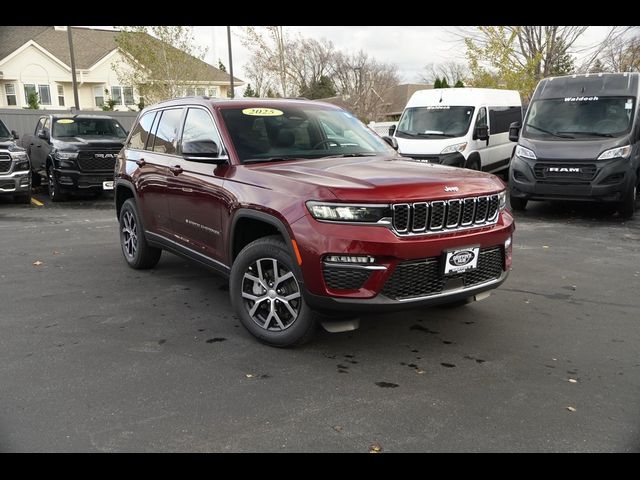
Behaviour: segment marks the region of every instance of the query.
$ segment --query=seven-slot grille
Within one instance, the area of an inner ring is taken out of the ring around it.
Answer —
[[[499,279],[503,272],[503,265],[504,257],[502,247],[498,246],[480,249],[477,268],[463,273],[444,276],[441,257],[431,257],[424,259],[402,262],[397,265],[393,273],[385,284],[381,293],[390,298],[398,300],[434,295],[447,290],[447,284],[450,279],[454,279],[455,288],[459,288],[461,278],[463,287],[467,288],[491,281]]]
[[[12,159],[10,155],[6,153],[0,153],[0,173],[6,173],[10,171],[12,162]]]
[[[119,151],[115,150],[113,151],[86,151],[78,153],[78,163],[80,170],[84,171],[101,170],[114,170],[115,167],[116,157]],[[107,158],[101,156],[106,154]]]
[[[444,201],[439,201],[396,204],[392,205],[393,217],[393,228],[398,234],[403,235],[449,231],[476,226],[490,225],[497,221],[499,208],[499,198],[498,194],[461,199],[452,199]]]

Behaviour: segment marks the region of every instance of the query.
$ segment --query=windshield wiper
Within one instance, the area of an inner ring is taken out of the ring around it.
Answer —
[[[414,137],[418,136],[418,133],[414,133],[398,130],[397,129],[396,134],[400,134]]]
[[[451,137],[449,138],[455,137],[455,135],[442,132],[429,132],[427,133],[417,133],[416,135],[421,137],[426,136],[436,136]]]
[[[260,163],[274,162],[279,161],[284,161],[291,160],[294,158],[290,157],[271,157],[267,158],[260,158],[248,159],[243,161],[243,164]]]
[[[526,126],[532,128],[533,128],[542,132],[556,137],[563,138],[574,138],[573,136],[560,134],[559,132],[553,132],[528,123],[527,122]]]
[[[332,155],[320,157],[319,158],[338,158],[357,157],[371,157],[379,155],[375,153],[371,153],[365,152],[363,153],[349,153]]]
[[[592,132],[578,131],[561,131],[560,133],[578,134],[590,136],[605,137],[613,138],[613,135],[609,133]]]

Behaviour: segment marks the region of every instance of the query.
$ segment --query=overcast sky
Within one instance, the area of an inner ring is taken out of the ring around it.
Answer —
[[[345,51],[356,51],[361,49],[379,61],[396,64],[403,82],[418,82],[423,72],[424,66],[430,63],[440,63],[452,60],[464,62],[464,48],[458,40],[455,34],[457,27],[435,26],[286,26],[286,31],[292,36],[298,33],[306,37],[318,39],[325,38],[332,41],[337,49]],[[226,26],[195,26],[194,33],[197,43],[209,49],[205,61],[215,65],[220,58],[228,68],[228,54],[227,31]],[[242,33],[242,27],[231,26],[234,67],[234,76],[244,80],[244,66],[248,60],[249,52],[242,44],[238,35]],[[602,40],[610,27],[604,26],[591,26],[584,35],[579,46],[591,45]]]

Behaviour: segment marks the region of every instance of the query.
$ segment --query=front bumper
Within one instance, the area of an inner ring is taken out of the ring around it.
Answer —
[[[301,267],[305,288],[305,299],[311,307],[321,310],[348,310],[355,311],[376,310],[394,310],[446,303],[470,297],[495,288],[506,280],[510,266],[510,259],[505,259],[504,242],[512,236],[515,227],[512,216],[503,210],[496,224],[475,229],[442,234],[399,237],[386,227],[319,222],[307,215],[291,225],[302,259]],[[445,250],[476,246],[480,249],[480,259],[485,252],[491,252],[492,257],[485,266],[491,271],[487,276],[469,281],[465,278],[445,278],[440,269]],[[354,268],[367,273],[362,277],[351,275],[345,266],[336,266],[323,261],[328,254],[352,256],[368,255],[375,258],[373,264]],[[330,275],[329,267],[341,269],[343,274]],[[411,288],[413,277],[417,279],[415,293]],[[433,289],[431,281],[437,284]]]
[[[608,160],[593,161],[533,160],[514,156],[509,173],[509,189],[511,197],[536,200],[565,200],[611,202],[617,202],[621,200],[634,176],[631,162],[627,159],[620,158]],[[547,167],[559,167],[569,170],[573,166],[587,173],[557,172],[553,174],[544,173]]]
[[[438,164],[449,166],[464,168],[466,164],[466,160],[462,153],[456,152],[455,153],[445,154],[414,154],[402,153],[400,156],[414,159],[416,161]]]
[[[60,186],[65,190],[103,190],[103,182],[110,181],[114,181],[114,172],[110,171],[111,172],[82,172],[77,170],[63,169],[54,169],[53,173]]]
[[[8,174],[0,174],[0,194],[7,194],[11,195],[30,192],[31,190],[31,171],[19,171]]]

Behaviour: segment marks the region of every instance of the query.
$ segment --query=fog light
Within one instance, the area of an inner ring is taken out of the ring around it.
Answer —
[[[26,176],[21,178],[20,183],[21,186],[28,186],[30,182],[30,177]]]
[[[73,185],[73,179],[72,181],[71,177],[65,176],[61,176],[59,179],[60,184]]]
[[[361,264],[374,263],[375,261],[374,257],[368,256],[358,256],[336,255],[329,255],[325,257],[325,261],[331,263],[354,263]]]
[[[510,237],[504,242],[505,260],[505,271],[507,271],[511,269],[512,263],[512,237]]]

